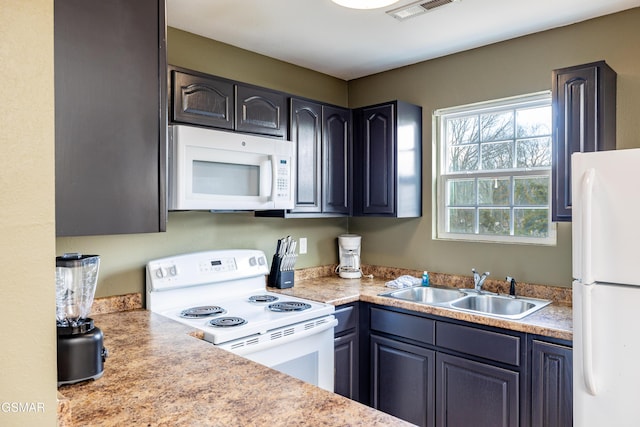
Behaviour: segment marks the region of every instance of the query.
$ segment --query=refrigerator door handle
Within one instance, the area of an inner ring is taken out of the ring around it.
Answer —
[[[582,341],[583,375],[585,386],[587,390],[590,394],[595,396],[597,392],[596,388],[594,371],[593,366],[593,348],[592,317],[592,290],[595,285],[592,270],[592,233],[593,191],[595,175],[595,169],[591,168],[585,171],[581,185],[581,193],[583,204],[581,213],[582,217],[582,240],[581,257],[582,271],[581,271],[583,287],[582,312],[582,328],[583,334]]]
[[[582,314],[582,327],[583,333],[582,342],[583,376],[586,389],[591,395],[596,396],[597,392],[595,380],[595,376],[593,366],[593,348],[592,317],[592,301],[591,293],[595,284],[583,285]]]
[[[595,169],[591,168],[585,171],[581,185],[582,209],[580,213],[582,217],[581,242],[581,282],[585,284],[590,284],[594,282],[592,267],[592,232],[593,192],[595,173]]]

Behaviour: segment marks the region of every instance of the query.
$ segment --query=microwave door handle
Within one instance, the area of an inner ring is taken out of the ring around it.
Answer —
[[[259,165],[260,167],[260,182],[259,197],[264,201],[272,201],[274,197],[275,191],[275,187],[274,178],[275,174],[274,167],[275,162],[274,161],[273,155],[269,155],[266,159],[261,161]]]
[[[271,191],[268,198],[269,201],[274,201],[277,190],[277,160],[275,155],[269,155],[269,161],[271,164],[270,172],[271,176],[268,182],[271,182]]]

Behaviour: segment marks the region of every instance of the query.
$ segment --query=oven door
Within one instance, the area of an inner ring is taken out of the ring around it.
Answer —
[[[333,315],[277,329],[260,335],[216,345],[219,347],[247,358],[251,360],[332,392],[334,391],[334,328],[338,322]]]

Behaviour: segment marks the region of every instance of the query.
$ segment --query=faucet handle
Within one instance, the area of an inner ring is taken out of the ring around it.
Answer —
[[[471,268],[473,269],[471,270],[474,275],[479,273],[477,271],[475,268]],[[489,276],[490,274],[490,272],[484,272],[483,275],[485,276]]]
[[[516,290],[515,285],[516,287],[516,282],[515,278],[508,276],[505,278],[510,284],[510,286],[509,295],[515,297],[516,295]]]

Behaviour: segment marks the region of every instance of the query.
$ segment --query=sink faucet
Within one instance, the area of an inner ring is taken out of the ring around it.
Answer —
[[[481,275],[474,269],[476,268],[472,268],[472,271],[474,279],[474,288],[476,292],[480,293],[485,280],[490,274],[490,272],[486,272]]]
[[[509,295],[514,298],[516,297],[516,282],[515,278],[508,276],[506,277],[506,281],[510,283],[510,286]]]

